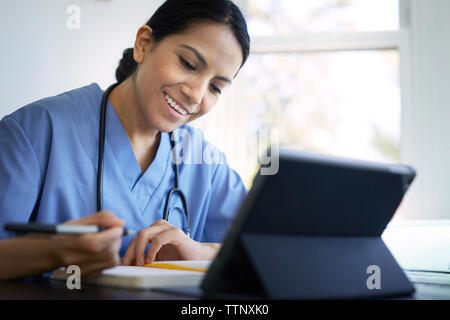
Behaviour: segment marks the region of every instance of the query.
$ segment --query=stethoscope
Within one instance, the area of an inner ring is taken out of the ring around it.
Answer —
[[[106,111],[108,98],[111,91],[120,83],[115,83],[108,88],[103,95],[101,103],[99,135],[98,165],[97,180],[97,212],[102,210],[102,195],[103,183],[102,178],[105,137],[106,115]],[[180,196],[185,214],[187,227],[186,232],[187,236],[190,236],[188,207],[185,195],[179,187],[179,173],[177,161],[172,161],[175,174],[175,186],[169,190],[166,199],[163,215],[164,220],[168,221],[171,210],[169,210],[171,197],[176,194]],[[170,141],[174,156],[176,156],[175,142],[172,140],[172,131],[170,134]]]

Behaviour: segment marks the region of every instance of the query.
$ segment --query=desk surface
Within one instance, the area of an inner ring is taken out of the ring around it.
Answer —
[[[141,290],[113,288],[82,284],[81,290],[69,290],[64,281],[57,281],[44,278],[34,278],[34,279],[7,281],[0,281],[0,300],[12,299],[35,300],[74,300],[78,299],[89,300],[182,300],[187,299],[192,300],[192,297],[183,296],[164,293],[152,290]],[[413,295],[406,297],[400,297],[396,299],[441,300],[450,300],[450,285],[441,285],[425,283],[414,283],[416,291]]]
[[[86,300],[164,300],[187,299],[192,299],[192,298],[167,294],[151,290],[126,289],[107,287],[103,287],[81,283],[81,289],[77,289],[69,290],[66,285],[65,281],[52,280],[45,278],[33,278],[33,279],[6,281],[0,281],[0,300],[4,299],[39,300],[75,300],[79,299]]]

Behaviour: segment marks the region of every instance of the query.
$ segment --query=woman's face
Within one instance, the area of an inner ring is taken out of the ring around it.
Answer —
[[[137,99],[141,110],[149,122],[150,126],[159,131],[170,132],[183,125],[198,118],[211,110],[217,102],[221,94],[230,84],[240,67],[243,59],[241,47],[229,27],[222,24],[211,22],[199,22],[194,24],[186,31],[168,36],[158,43],[154,42],[151,37],[151,29],[145,25],[138,32],[134,50],[134,58],[139,64],[135,75]]]

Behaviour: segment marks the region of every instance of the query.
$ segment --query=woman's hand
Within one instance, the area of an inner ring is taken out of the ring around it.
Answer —
[[[190,238],[180,229],[175,227],[165,220],[159,220],[149,227],[140,231],[136,237],[130,243],[122,260],[122,265],[130,265],[135,264],[139,266],[151,263],[156,260],[212,260],[217,251],[219,244],[207,243],[200,243]],[[146,255],[145,250],[149,242],[151,245]]]
[[[82,274],[101,272],[104,269],[119,265],[120,261],[119,251],[121,246],[121,240],[123,231],[124,221],[114,216],[114,214],[108,211],[102,211],[90,216],[79,219],[66,222],[67,224],[98,225],[110,228],[95,234],[73,235],[57,235],[51,236],[53,259],[58,266],[79,265]]]

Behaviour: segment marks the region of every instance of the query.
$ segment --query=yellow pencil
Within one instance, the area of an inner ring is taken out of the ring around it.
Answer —
[[[166,263],[153,263],[151,264],[144,264],[144,267],[160,268],[167,269],[178,270],[193,271],[206,273],[207,271],[207,269],[203,268],[198,268],[185,266],[181,265]]]

